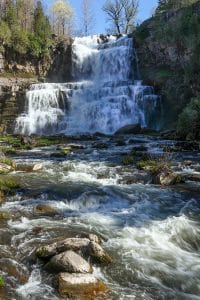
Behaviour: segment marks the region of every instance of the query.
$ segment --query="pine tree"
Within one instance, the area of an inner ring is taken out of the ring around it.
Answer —
[[[37,53],[40,54],[46,54],[48,53],[48,49],[51,45],[52,40],[51,37],[52,32],[51,31],[51,27],[48,19],[44,12],[43,7],[41,1],[38,1],[34,12],[33,21],[33,35],[30,35],[30,39],[32,43],[32,47],[34,44],[37,49]]]

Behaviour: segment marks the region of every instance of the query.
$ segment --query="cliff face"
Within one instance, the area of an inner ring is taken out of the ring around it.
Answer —
[[[196,97],[200,95],[200,83],[199,79],[200,73],[200,59],[199,55],[200,51],[200,1],[198,1],[189,7],[155,16],[141,24],[137,29],[134,35],[138,56],[139,66],[141,74],[141,78],[148,84],[153,85],[158,93],[162,96],[164,108],[164,121],[163,126],[174,127],[177,120],[177,116],[190,101],[191,97]]]
[[[12,53],[8,53],[0,54],[0,133],[13,133],[14,131],[16,117],[25,110],[26,92],[30,85],[41,81],[60,82],[71,81],[71,67],[72,63],[71,52],[71,47],[72,41],[69,40],[64,43],[60,43],[53,49],[51,58],[43,60],[33,60],[29,57],[17,56]]]
[[[14,131],[15,125],[15,121],[17,117],[20,113],[24,111],[25,107],[25,98],[26,90],[30,85],[31,84],[37,82],[37,80],[31,79],[17,78],[19,79],[11,78],[1,78],[0,76],[0,133],[13,133]]]

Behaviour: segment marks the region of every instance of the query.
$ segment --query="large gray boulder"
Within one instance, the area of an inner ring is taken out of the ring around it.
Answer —
[[[56,285],[60,296],[63,297],[71,298],[75,299],[84,300],[94,299],[99,296],[105,296],[108,291],[108,289],[104,283],[100,281],[92,274],[79,274],[59,273],[56,279]]]
[[[54,273],[59,272],[78,273],[92,273],[93,270],[89,263],[79,255],[73,251],[70,250],[54,256],[46,265],[46,269],[51,272]]]

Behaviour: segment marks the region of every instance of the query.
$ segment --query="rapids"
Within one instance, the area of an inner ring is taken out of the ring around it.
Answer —
[[[32,85],[30,89],[27,93],[26,111],[16,119],[16,133],[25,134],[49,134],[62,133],[66,134],[89,133],[101,132],[108,134],[114,133],[118,128],[131,124],[139,124],[143,127],[148,127],[157,129],[161,126],[162,112],[162,108],[160,97],[154,94],[152,86],[144,86],[139,79],[137,64],[137,58],[133,43],[133,39],[126,36],[119,38],[112,36],[102,38],[101,36],[93,36],[89,37],[75,38],[72,46],[73,68],[73,76],[74,82],[68,83],[45,83]]]
[[[17,164],[31,164],[42,162],[44,166],[43,170],[35,173],[13,172],[10,176],[18,179],[22,186],[16,195],[8,197],[0,209],[10,214],[9,219],[0,222],[0,269],[6,280],[6,289],[3,299],[29,300],[56,300],[60,299],[53,287],[52,277],[41,268],[41,262],[34,258],[34,250],[38,245],[48,243],[56,239],[78,235],[83,235],[90,232],[98,234],[104,238],[104,246],[114,259],[114,263],[106,267],[95,267],[95,275],[107,283],[111,291],[107,298],[109,300],[113,299],[125,300],[129,299],[146,300],[164,299],[196,300],[200,299],[200,221],[199,216],[200,208],[199,187],[198,183],[193,184],[189,182],[183,185],[165,188],[149,184],[136,183],[132,184],[126,184],[126,178],[132,176],[133,168],[121,165],[122,156],[134,147],[143,145],[153,153],[162,153],[161,145],[169,145],[169,142],[142,136],[126,136],[124,146],[119,146],[116,138],[110,137],[76,140],[85,147],[74,152],[63,158],[57,158],[52,155],[56,150],[56,146],[36,149],[27,152],[24,150],[15,157]],[[199,153],[182,152],[170,157],[174,168],[178,168],[183,172],[182,161],[189,159],[193,161],[190,166],[191,172],[199,168]],[[59,210],[55,217],[39,216],[34,211],[37,204],[49,204]],[[105,147],[98,149],[98,143],[104,143]]]

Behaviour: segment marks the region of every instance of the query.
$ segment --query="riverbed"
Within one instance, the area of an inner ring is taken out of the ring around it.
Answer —
[[[196,181],[191,181],[168,187],[151,184],[148,178],[135,180],[135,167],[121,164],[124,156],[130,151],[141,146],[153,155],[163,155],[163,146],[172,147],[174,142],[160,139],[156,137],[127,135],[120,141],[116,137],[108,136],[74,138],[69,142],[77,143],[80,147],[63,157],[55,155],[58,145],[40,148],[34,148],[28,151],[22,149],[14,158],[18,165],[30,165],[42,163],[43,169],[37,172],[29,172],[15,171],[8,176],[18,179],[21,187],[14,195],[8,196],[0,210],[9,214],[9,218],[0,222],[0,270],[6,281],[5,287],[1,292],[0,299],[33,300],[40,300],[44,299],[53,300],[61,299],[54,288],[52,275],[44,271],[41,261],[35,258],[34,253],[37,246],[68,237],[83,236],[93,232],[103,239],[103,246],[113,258],[113,263],[105,267],[95,266],[94,271],[96,276],[107,284],[110,290],[105,299],[132,299],[141,300],[170,299],[191,300],[200,299],[200,192],[200,183]],[[184,172],[200,175],[200,151],[179,151],[167,154],[173,168],[180,174]],[[55,209],[55,214],[51,215],[39,214],[35,208],[40,204],[49,205]]]

